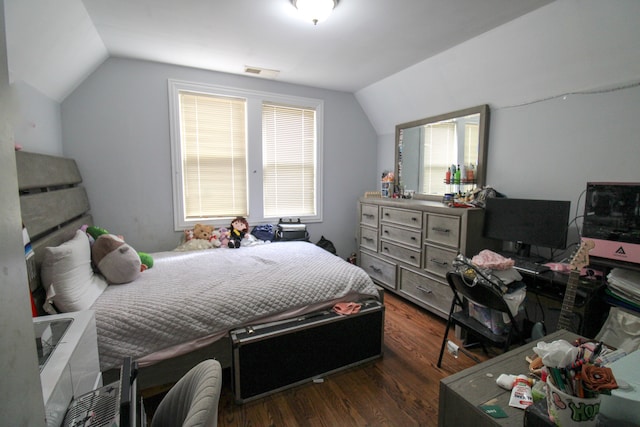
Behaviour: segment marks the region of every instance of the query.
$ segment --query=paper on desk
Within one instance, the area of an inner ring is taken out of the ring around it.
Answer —
[[[567,340],[557,340],[550,343],[540,342],[532,349],[536,354],[542,358],[542,363],[548,367],[566,367],[576,360],[579,352],[579,349],[571,344]]]

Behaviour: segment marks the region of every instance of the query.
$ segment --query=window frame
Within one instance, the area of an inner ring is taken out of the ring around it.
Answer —
[[[189,220],[185,218],[181,146],[179,92],[186,91],[214,95],[237,97],[246,99],[247,117],[247,148],[248,214],[247,219],[251,226],[275,222],[280,218],[264,217],[262,166],[262,103],[273,103],[313,109],[316,111],[316,215],[300,217],[300,220],[306,223],[321,222],[323,218],[323,150],[324,100],[269,92],[251,90],[234,87],[191,82],[168,78],[171,158],[173,196],[174,230],[179,231],[192,228],[197,223],[208,224],[219,227],[227,227],[232,217],[226,218]]]

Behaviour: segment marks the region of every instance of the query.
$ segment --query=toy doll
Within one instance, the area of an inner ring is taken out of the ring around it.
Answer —
[[[247,220],[244,218],[239,216],[234,219],[231,223],[229,233],[229,239],[228,248],[238,248],[241,246],[241,242],[245,235],[248,231],[249,227]]]

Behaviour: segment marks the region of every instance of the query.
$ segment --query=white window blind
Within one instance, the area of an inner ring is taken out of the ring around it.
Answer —
[[[464,157],[466,162],[465,166],[467,167],[472,164],[472,165],[477,166],[478,160],[479,125],[474,123],[466,123],[465,126],[465,140]]]
[[[317,137],[316,126],[316,113],[315,109],[292,107],[263,102],[262,113],[263,161],[263,200],[265,217],[303,216],[316,215],[316,183],[317,177],[316,164]]]
[[[246,99],[183,91],[179,92],[180,115],[180,136],[182,159],[183,190],[185,219],[216,218],[240,216],[247,216],[247,150],[246,127]]]
[[[423,183],[422,187],[425,193],[430,194],[443,194],[449,191],[447,186],[444,181],[446,172],[450,165],[456,162],[456,127],[454,122],[443,122],[425,126],[424,139],[425,137],[425,147],[423,163],[424,167],[423,174]]]

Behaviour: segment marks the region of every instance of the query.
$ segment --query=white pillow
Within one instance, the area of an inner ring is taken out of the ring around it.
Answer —
[[[58,311],[69,312],[89,309],[95,301],[107,287],[107,283],[100,275],[94,274],[91,264],[91,252],[90,245],[87,235],[79,229],[72,239],[56,247],[48,247],[44,249],[44,256],[41,271],[42,284],[47,292],[47,302],[53,302]]]

